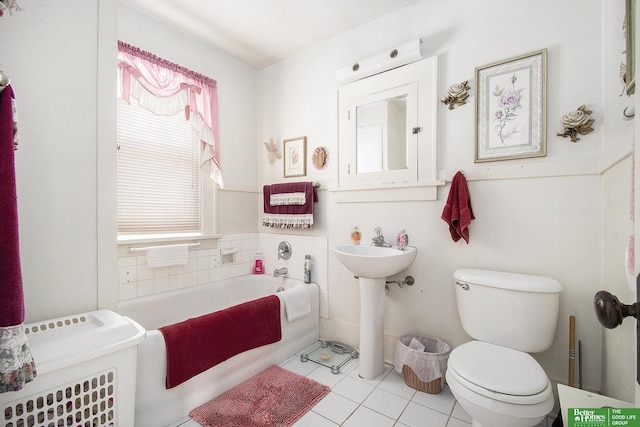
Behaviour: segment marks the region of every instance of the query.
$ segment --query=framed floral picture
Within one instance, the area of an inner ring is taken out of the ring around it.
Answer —
[[[524,55],[476,68],[475,72],[476,86],[476,135],[475,162],[482,162],[546,156],[546,59],[547,51],[545,49]]]
[[[283,140],[284,164],[284,177],[293,177],[306,176],[306,136]]]

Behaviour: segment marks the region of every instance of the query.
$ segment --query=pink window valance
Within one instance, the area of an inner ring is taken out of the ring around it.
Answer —
[[[218,129],[217,82],[212,79],[118,40],[118,63],[120,94],[128,103],[134,98],[143,106],[158,115],[173,115],[180,111],[185,111],[185,117],[198,133],[201,141],[201,166],[217,184],[220,188],[224,187],[220,165]]]

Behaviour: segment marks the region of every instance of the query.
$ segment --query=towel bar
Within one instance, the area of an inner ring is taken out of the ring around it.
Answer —
[[[128,248],[129,252],[137,252],[146,251],[151,248],[159,247],[161,246],[149,246],[147,247],[130,247]],[[195,247],[200,245],[200,243],[198,242],[195,242],[191,243],[182,244],[170,245],[164,245],[167,246],[171,246],[184,245],[188,247]]]

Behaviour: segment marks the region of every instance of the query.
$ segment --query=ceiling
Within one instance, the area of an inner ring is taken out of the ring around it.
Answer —
[[[359,26],[421,0],[178,0],[121,0],[124,4],[225,52],[257,70],[264,68]]]

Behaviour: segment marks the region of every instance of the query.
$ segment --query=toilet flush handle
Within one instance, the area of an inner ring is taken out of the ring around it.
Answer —
[[[640,314],[640,305],[637,301],[634,304],[628,305],[620,303],[617,297],[606,291],[598,291],[594,297],[594,304],[597,318],[602,325],[610,330],[622,324],[624,317],[632,316],[637,319]]]
[[[469,290],[469,285],[466,283],[461,282],[457,281],[454,283],[459,286],[463,289],[465,290]]]

